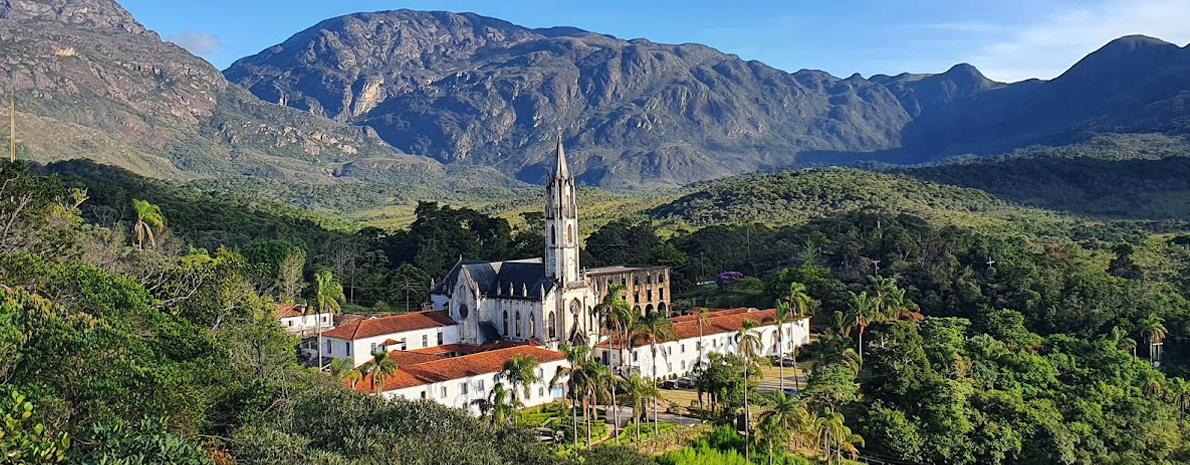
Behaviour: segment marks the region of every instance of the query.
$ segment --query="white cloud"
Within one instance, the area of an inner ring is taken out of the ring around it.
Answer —
[[[1129,34],[1144,34],[1182,45],[1190,40],[1190,0],[1104,0],[1096,2],[1087,2],[1055,12],[1037,22],[1025,25],[1007,33],[1007,37],[995,39],[978,49],[971,61],[991,79],[1010,82],[1036,77],[1048,80],[1059,75],[1080,59],[1113,39]]]
[[[196,30],[187,30],[182,32],[168,35],[167,40],[180,46],[197,55],[206,55],[220,48],[222,45],[221,39],[216,35],[204,33]]]

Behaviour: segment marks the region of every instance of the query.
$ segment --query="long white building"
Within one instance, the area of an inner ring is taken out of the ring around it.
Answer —
[[[400,367],[396,373],[383,381],[382,395],[389,399],[398,397],[412,400],[429,399],[450,407],[465,409],[476,416],[479,412],[473,401],[488,398],[495,383],[495,377],[502,369],[505,362],[517,355],[536,357],[540,364],[537,370],[538,382],[531,384],[528,397],[518,386],[518,396],[525,407],[532,407],[553,402],[564,397],[563,377],[557,386],[550,388],[549,383],[560,368],[570,366],[562,353],[532,346],[522,345],[450,357],[440,354],[433,350],[397,351],[391,354]],[[354,387],[361,392],[375,393],[372,376],[367,376]],[[505,382],[505,388],[510,390],[514,387]]]
[[[619,338],[613,336],[596,345],[593,352],[595,357],[603,363],[614,368],[630,367],[644,378],[679,376],[685,376],[695,369],[699,360],[705,361],[710,352],[737,354],[737,333],[747,319],[760,324],[754,330],[760,339],[762,349],[760,356],[786,355],[799,346],[809,343],[810,318],[787,323],[778,328],[775,322],[775,310],[761,310],[741,308],[708,312],[702,324],[700,337],[700,324],[697,316],[691,315],[673,318],[673,331],[678,339],[657,345],[656,374],[653,370],[652,347],[639,338],[633,340],[631,348],[619,343]],[[783,339],[778,339],[778,330],[783,331]]]
[[[351,359],[353,366],[358,366],[372,359],[372,351],[413,350],[459,343],[459,327],[446,311],[426,311],[353,321],[323,333],[323,356],[343,359]]]

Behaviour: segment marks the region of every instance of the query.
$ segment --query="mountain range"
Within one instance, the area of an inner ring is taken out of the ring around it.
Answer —
[[[222,72],[147,30],[111,0],[11,0],[0,5],[0,68],[17,94],[23,132],[17,136],[31,159],[90,157],[157,177],[267,177],[288,182],[423,182],[455,190],[475,183],[505,185],[542,180],[553,139],[562,134],[580,182],[611,187],[663,186],[803,164],[832,164],[868,160],[913,164],[963,154],[995,154],[1033,145],[1064,146],[1105,134],[1160,134],[1181,139],[1190,129],[1190,49],[1145,36],[1127,36],[1108,43],[1053,80],[1000,83],[988,79],[970,65],[960,64],[943,73],[836,77],[815,69],[787,72],[698,44],[661,44],[642,39],[626,40],[569,27],[532,29],[475,14],[400,10],[346,15],[321,22],[262,52],[239,60]]]

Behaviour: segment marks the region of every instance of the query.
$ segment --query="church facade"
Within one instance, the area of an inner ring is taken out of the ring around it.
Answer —
[[[445,310],[459,324],[459,342],[465,344],[481,344],[503,341],[531,342],[552,349],[564,344],[595,345],[605,334],[597,307],[610,285],[619,282],[628,288],[623,295],[639,311],[651,310],[666,311],[669,301],[669,269],[665,267],[643,267],[621,266],[584,270],[580,265],[578,215],[575,180],[568,169],[562,142],[560,137],[556,149],[556,160],[546,187],[545,216],[545,248],[543,257],[517,260],[495,261],[460,260],[430,292],[434,310]],[[645,291],[650,302],[639,301]]]

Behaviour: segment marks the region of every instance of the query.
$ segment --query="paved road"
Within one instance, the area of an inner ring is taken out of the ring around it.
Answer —
[[[684,426],[696,425],[702,423],[700,419],[672,414],[664,412],[659,412],[658,417],[659,422],[678,424]],[[630,423],[633,413],[632,407],[622,406],[619,409],[619,427],[622,428]],[[605,421],[609,424],[613,423],[614,418],[612,409],[608,406],[600,406],[600,408],[607,408]],[[651,408],[646,408],[645,411],[648,415],[649,422],[651,422],[653,417],[653,413]],[[642,429],[647,424],[642,422]]]

